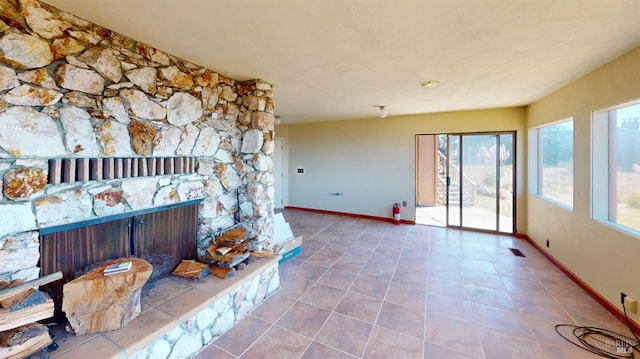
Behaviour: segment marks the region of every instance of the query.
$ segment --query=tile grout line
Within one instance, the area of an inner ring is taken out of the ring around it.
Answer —
[[[307,338],[306,336],[296,333],[286,328],[281,327],[276,324],[295,304],[299,302],[304,304],[311,305],[300,300],[306,291],[296,298],[287,297],[295,300],[289,308],[288,308],[275,320],[270,325],[261,335],[257,337],[255,341],[242,352],[237,358],[241,358],[247,352],[270,330],[274,327],[278,327],[279,328],[300,336]],[[304,355],[313,343],[318,334],[322,329],[326,323],[326,320],[312,339],[311,337],[309,343],[300,356],[304,356]],[[316,233],[314,235],[310,236],[308,240],[310,240],[318,235],[323,231],[330,227],[338,221],[336,220],[321,229]],[[335,350],[351,355],[351,354],[342,351],[342,350],[326,345]],[[319,278],[323,275],[328,271],[330,267],[328,267]],[[307,262],[309,258],[306,258],[301,265]],[[317,280],[313,280],[312,286],[317,283]],[[326,310],[326,309],[315,306],[315,307]],[[332,310],[330,315],[333,314],[334,310]],[[315,254],[318,250],[313,253]],[[287,294],[282,294],[285,296]],[[325,344],[319,343],[325,345]]]
[[[372,335],[383,308],[391,283],[391,282],[395,276],[400,258],[401,254],[399,254],[396,260],[395,267],[393,273],[385,291],[385,293],[382,299],[381,304],[375,319],[372,325],[372,328],[362,353],[362,357],[365,354],[371,340]],[[404,249],[404,240],[402,248]],[[387,227],[387,234],[389,231]],[[424,335],[424,329],[423,331],[423,337]],[[424,355],[424,349],[423,351],[423,357]],[[424,348],[424,343],[423,346]]]
[[[336,305],[330,312],[329,316],[318,330],[316,334],[313,337],[309,345],[305,350],[305,354],[306,352],[313,342],[316,342],[316,339],[318,335],[322,330],[325,326],[328,320],[331,315],[336,314],[346,316],[355,320],[362,321],[360,322],[367,323],[365,322],[360,320],[335,311],[338,305],[346,295],[362,272],[363,268],[364,270],[364,265],[356,275],[356,277],[349,286],[345,289],[343,294],[340,299]],[[361,358],[364,354],[364,349],[361,356],[353,356],[352,354],[344,352],[343,350],[336,348],[333,347],[323,343],[317,342],[319,343],[333,349],[340,351],[340,352],[345,353],[356,358]],[[351,248],[356,240],[350,244],[349,248]],[[358,237],[359,238],[365,233],[361,233]],[[367,261],[369,260],[371,256],[370,256]],[[365,344],[365,348],[366,350],[366,346]],[[328,267],[327,272],[329,269]],[[374,324],[375,326],[375,321]]]
[[[428,233],[425,234],[426,240],[428,245],[427,248],[428,255],[426,256],[427,266],[426,282],[427,282],[425,294],[424,315],[423,337],[422,346],[422,353],[423,357],[426,357],[427,345],[427,333],[428,319],[427,321],[429,298],[429,291],[431,263],[431,258],[432,254],[431,247],[431,229],[429,229]]]
[[[486,354],[484,349],[484,345],[481,339],[477,330],[477,324],[475,318],[476,313],[474,309],[473,313],[474,315],[474,321],[473,325],[476,338],[480,344],[481,349],[483,358],[486,358]],[[456,349],[440,344],[436,343],[431,343],[433,344],[451,351],[462,354],[467,355],[471,354],[464,353]],[[474,302],[468,294],[468,290],[465,283],[463,283],[467,297],[472,306]],[[426,313],[425,316],[425,334],[428,323],[426,319]],[[429,256],[430,260],[433,253],[430,250]],[[429,272],[430,274],[431,264],[429,264]],[[460,238],[456,238],[455,241],[460,241]],[[450,240],[448,237],[442,240]],[[444,231],[449,231],[446,227]],[[463,276],[464,278],[464,272],[461,272]],[[457,254],[456,257],[461,258]],[[428,288],[427,290],[427,297],[428,295]],[[427,341],[425,337],[425,344]],[[426,343],[425,345],[425,352],[426,350]]]

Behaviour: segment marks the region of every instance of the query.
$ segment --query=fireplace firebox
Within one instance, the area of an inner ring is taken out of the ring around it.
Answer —
[[[144,259],[153,265],[153,271],[149,281],[153,281],[168,275],[184,259],[196,259],[197,255],[196,243],[197,239],[199,200],[106,217],[99,219],[44,229],[40,230],[40,267],[42,276],[61,271],[64,278],[44,287],[55,302],[55,318],[59,320],[63,314],[61,310],[62,296],[62,288],[64,284],[76,278],[96,265],[107,260],[124,257],[135,257]]]

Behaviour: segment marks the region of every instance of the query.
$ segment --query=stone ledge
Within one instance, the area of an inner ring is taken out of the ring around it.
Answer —
[[[260,304],[279,287],[278,257],[272,259],[260,258],[230,279],[224,280],[211,276],[199,281],[176,277],[163,278],[144,287],[141,299],[142,303],[142,313],[122,329],[115,331],[77,336],[65,332],[61,329],[57,332],[52,332],[59,347],[56,351],[34,357],[66,358],[80,358],[95,357],[97,352],[101,358],[126,358],[133,357],[137,359],[165,357],[191,357],[212,340],[223,334]]]

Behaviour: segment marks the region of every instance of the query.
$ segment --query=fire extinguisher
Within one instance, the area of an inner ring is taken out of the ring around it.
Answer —
[[[400,223],[400,208],[401,208],[399,203],[395,203],[393,206],[393,222],[395,225],[399,225]]]

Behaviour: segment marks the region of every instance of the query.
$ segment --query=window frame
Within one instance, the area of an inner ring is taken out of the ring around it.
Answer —
[[[610,211],[612,206],[617,206],[616,196],[611,196],[611,191],[617,191],[617,181],[613,183],[610,179],[612,176],[610,172],[610,162],[614,161],[615,151],[611,151],[611,146],[614,145],[611,140],[611,131],[616,129],[616,123],[611,120],[611,111],[615,111],[627,107],[640,105],[640,98],[627,101],[593,111],[591,114],[591,134],[590,138],[591,142],[590,164],[591,169],[590,178],[590,192],[591,196],[590,207],[591,220],[640,239],[640,228],[636,229],[619,223],[610,219]],[[617,180],[617,170],[614,176]]]
[[[556,121],[543,124],[529,129],[528,141],[529,163],[529,176],[528,174],[529,183],[528,190],[529,194],[562,208],[573,213],[574,199],[574,158],[575,142],[573,137],[575,136],[574,125],[574,121],[573,117],[567,117]],[[543,194],[542,188],[543,182],[543,168],[542,161],[543,155],[541,151],[544,150],[541,142],[542,138],[541,133],[544,128],[547,128],[569,122],[572,124],[572,162],[571,189],[572,193],[570,205]]]

